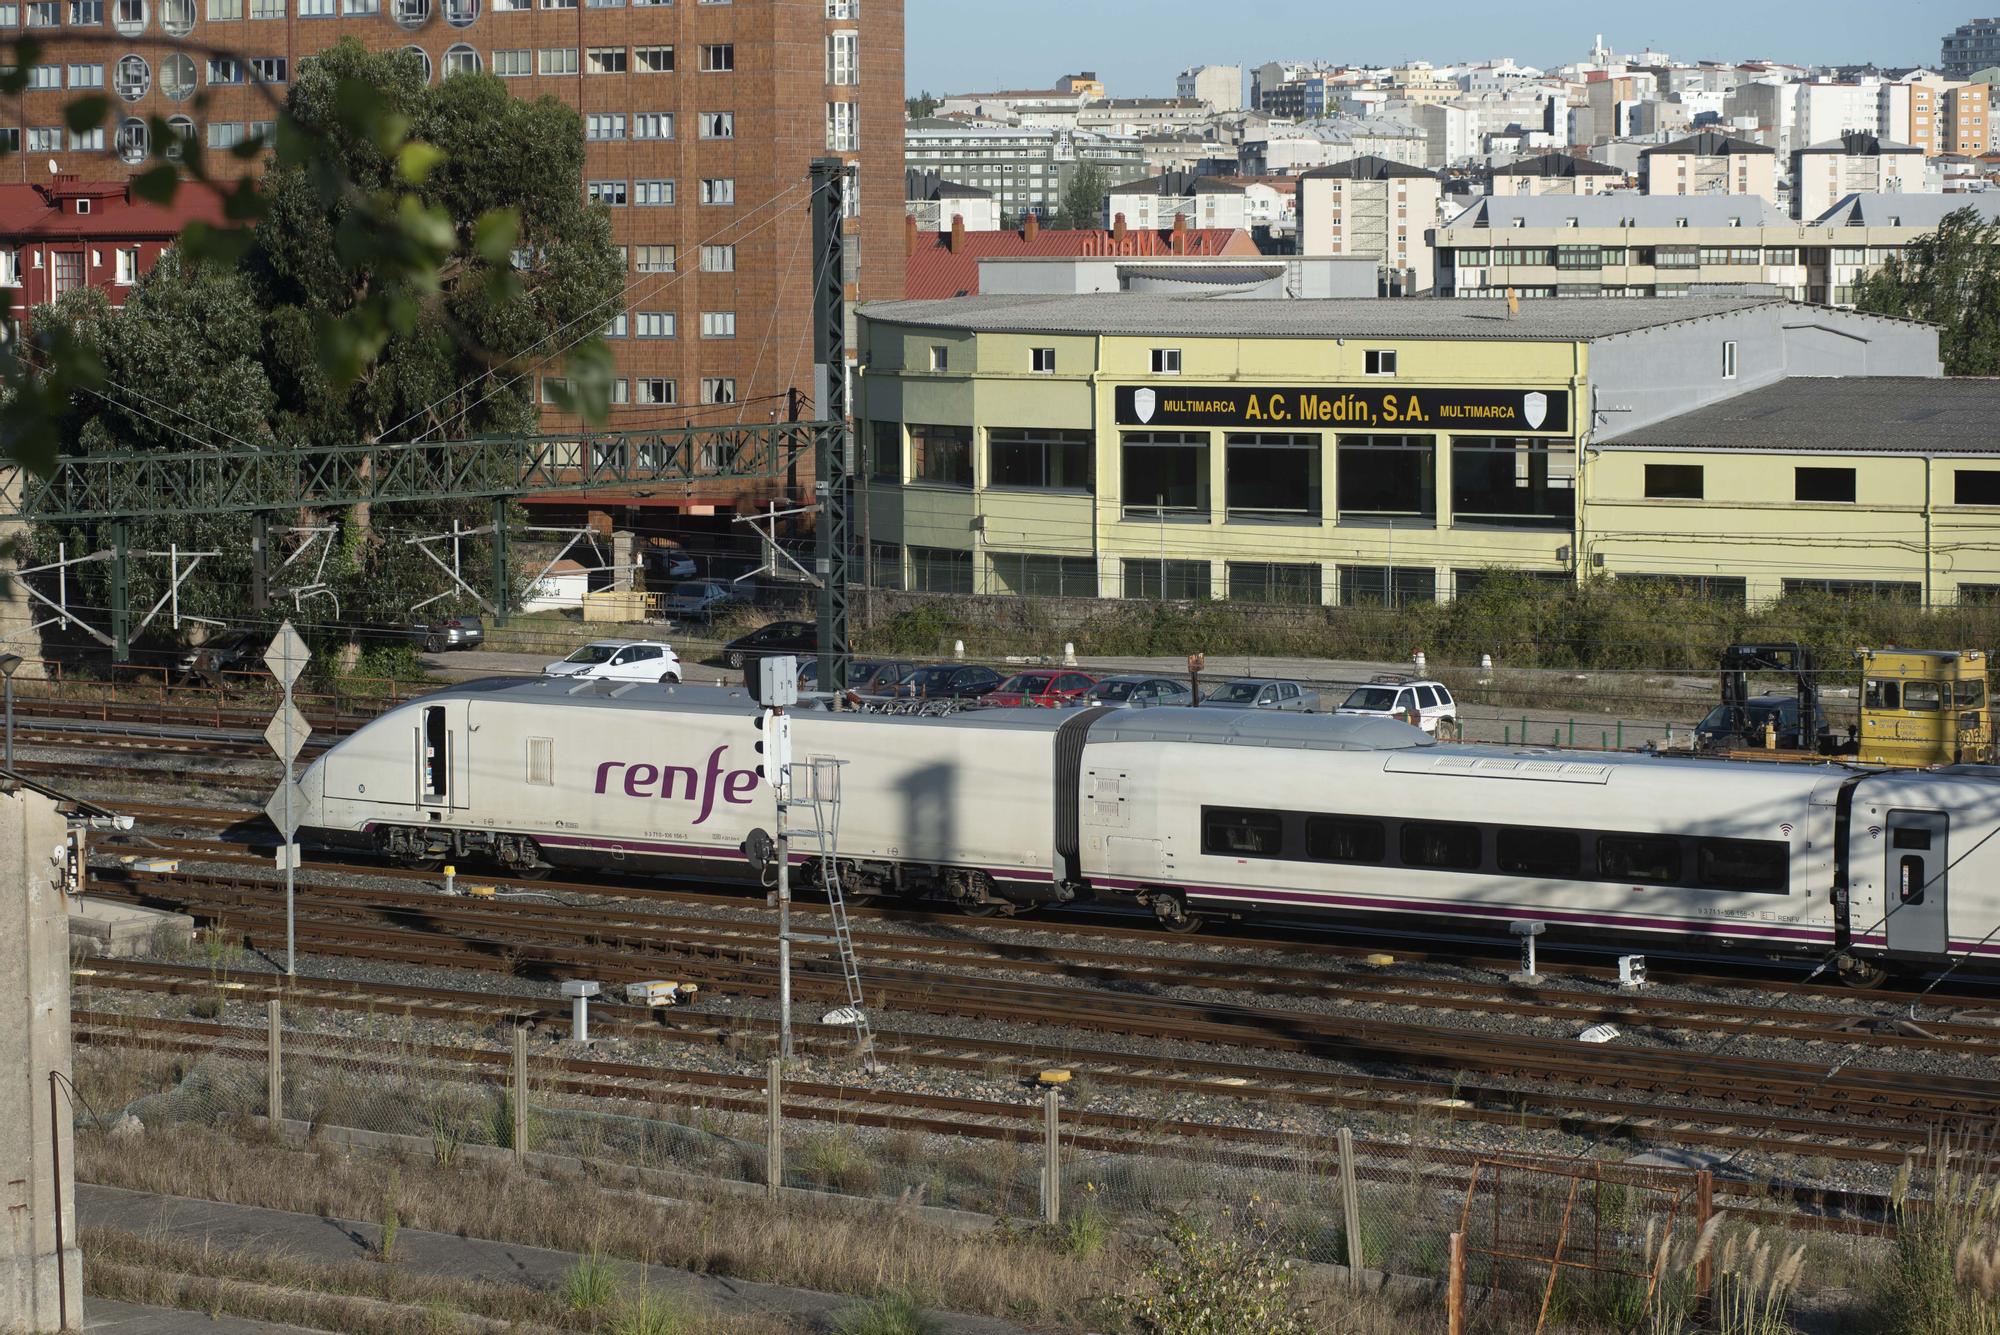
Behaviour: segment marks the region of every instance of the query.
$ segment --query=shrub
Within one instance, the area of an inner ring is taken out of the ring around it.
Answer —
[[[911,1298],[903,1295],[889,1295],[845,1310],[836,1316],[833,1328],[837,1335],[934,1335],[942,1329],[940,1323]]]
[[[1124,1311],[1145,1335],[1234,1335],[1252,1330],[1264,1335],[1308,1335],[1318,1328],[1296,1293],[1297,1276],[1289,1264],[1272,1255],[1256,1220],[1240,1225],[1226,1208],[1221,1223],[1211,1232],[1185,1216],[1169,1225],[1140,1277],[1140,1288],[1123,1300]]]
[[[572,1311],[582,1314],[600,1313],[610,1309],[617,1300],[619,1285],[614,1265],[600,1253],[594,1250],[580,1256],[573,1267],[564,1275],[561,1289],[564,1302]]]

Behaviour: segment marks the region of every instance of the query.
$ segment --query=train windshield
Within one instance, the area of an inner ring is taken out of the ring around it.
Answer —
[[[1374,711],[1388,711],[1394,708],[1397,695],[1396,689],[1380,687],[1361,687],[1352,692],[1343,704],[1343,708]]]
[[[562,661],[572,664],[598,664],[608,662],[616,652],[618,645],[591,644],[576,651]]]

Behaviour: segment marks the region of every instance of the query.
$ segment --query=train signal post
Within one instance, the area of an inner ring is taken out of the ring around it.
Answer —
[[[265,740],[283,764],[280,787],[265,809],[282,836],[276,859],[285,872],[287,937],[286,974],[296,975],[295,922],[295,876],[300,856],[296,836],[299,807],[294,801],[295,786],[294,763],[312,728],[294,703],[294,687],[312,655],[288,619],[282,625],[265,653],[264,662],[283,688],[282,704],[265,732]]]
[[[759,755],[757,772],[771,787],[775,796],[776,899],[779,912],[779,950],[780,1058],[788,1062],[793,1056],[791,988],[791,960],[789,815],[791,750],[790,719],[784,708],[797,703],[798,662],[794,656],[760,658],[747,678],[762,709],[755,723],[762,734],[755,747]]]

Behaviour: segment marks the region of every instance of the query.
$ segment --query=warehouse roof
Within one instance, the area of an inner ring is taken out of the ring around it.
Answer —
[[[1613,447],[1665,447],[1805,451],[1848,450],[1864,453],[2000,453],[2000,440],[1992,426],[2000,417],[2000,379],[1895,377],[1814,378],[1793,377],[1600,442]]]
[[[1623,193],[1588,196],[1494,196],[1477,199],[1445,224],[1449,228],[1488,228],[1498,232],[1514,229],[1612,228],[1659,229],[1682,227],[1707,228],[1796,226],[1796,221],[1761,196],[1647,196]],[[1506,245],[1504,238],[1495,237],[1493,244]]]
[[[1897,193],[1858,193],[1845,196],[1814,222],[1815,226],[1859,226],[1934,229],[1951,213],[1969,209],[1980,215],[1981,222],[2000,218],[2000,195],[1989,196],[1985,191],[1947,194]]]
[[[1209,337],[1384,337],[1477,340],[1584,341],[1751,309],[1791,304],[1769,296],[1690,296],[1676,299],[1604,298],[1581,301],[1533,300],[1521,303],[1519,315],[1510,317],[1504,300],[1311,299],[1220,303],[1204,297],[1158,294],[995,295],[867,303],[860,309],[871,321],[970,331]]]

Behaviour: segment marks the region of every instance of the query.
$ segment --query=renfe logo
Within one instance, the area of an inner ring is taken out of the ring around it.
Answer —
[[[622,782],[624,795],[637,798],[656,797],[665,800],[699,802],[699,812],[692,824],[702,825],[712,813],[720,783],[722,799],[729,804],[748,805],[759,782],[754,770],[723,770],[721,758],[727,746],[716,747],[707,760],[704,774],[691,767],[612,761],[603,762],[597,767],[595,793],[604,795],[610,788],[613,770],[625,770]]]

